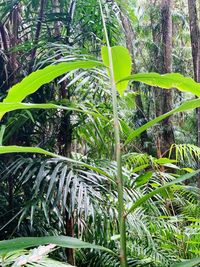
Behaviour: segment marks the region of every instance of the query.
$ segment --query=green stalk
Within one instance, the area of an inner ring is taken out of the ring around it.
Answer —
[[[106,27],[105,19],[103,13],[102,5],[101,0],[99,0],[99,2],[101,13],[106,40],[108,49],[109,63],[110,76],[110,80],[112,95],[113,115],[114,123],[115,145],[115,157],[117,164],[117,176],[118,198],[118,217],[119,221],[120,241],[120,257],[121,267],[127,267],[126,250],[126,231],[125,216],[125,212],[123,194],[123,187],[122,166],[121,149],[119,124],[118,111],[117,94],[116,85],[114,77],[113,62],[112,55],[112,51],[110,45]]]

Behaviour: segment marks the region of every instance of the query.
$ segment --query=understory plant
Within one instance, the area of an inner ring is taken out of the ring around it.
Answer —
[[[8,94],[0,104],[0,119],[8,112],[17,110],[44,109],[66,110],[66,112],[80,113],[106,123],[113,127],[115,148],[114,155],[111,161],[98,164],[83,159],[77,154],[72,157],[67,157],[38,147],[8,146],[3,145],[5,127],[1,127],[1,139],[0,154],[19,153],[26,153],[41,154],[51,157],[56,166],[52,173],[44,164],[38,168],[30,161],[30,168],[22,172],[23,167],[18,174],[19,186],[23,186],[30,177],[36,177],[33,182],[34,197],[30,199],[30,208],[33,215],[33,203],[38,201],[40,190],[44,190],[45,194],[41,198],[38,205],[43,204],[42,208],[48,222],[49,218],[47,210],[51,208],[55,211],[59,204],[63,206],[57,213],[58,217],[62,215],[64,208],[72,212],[77,211],[80,221],[85,216],[92,217],[91,210],[87,213],[87,207],[92,208],[95,194],[96,200],[102,200],[103,205],[108,201],[118,216],[118,224],[115,230],[116,235],[112,238],[116,243],[115,250],[92,244],[74,238],[52,236],[36,238],[22,238],[6,241],[0,241],[0,252],[2,264],[8,262],[8,257],[12,258],[8,265],[13,263],[13,252],[34,246],[50,244],[54,244],[62,247],[95,249],[104,251],[114,263],[119,264],[120,260],[121,267],[132,266],[161,266],[163,257],[167,264],[182,259],[191,258],[197,246],[192,247],[196,242],[198,247],[198,235],[194,237],[199,225],[191,221],[190,211],[195,213],[198,206],[197,193],[190,194],[183,203],[180,197],[191,189],[181,183],[197,175],[199,171],[179,169],[175,164],[177,159],[156,159],[147,155],[142,155],[130,153],[125,153],[126,147],[142,133],[161,121],[161,120],[178,112],[182,112],[200,107],[200,98],[184,102],[178,107],[150,121],[135,130],[128,129],[122,140],[122,128],[126,123],[119,118],[119,112],[118,99],[123,97],[129,81],[135,81],[166,89],[175,88],[181,91],[192,93],[198,97],[200,96],[200,85],[191,79],[176,73],[162,75],[155,73],[142,73],[131,75],[131,58],[127,49],[121,46],[110,47],[102,6],[99,1],[103,21],[106,44],[102,49],[102,61],[88,59],[53,64],[30,74],[19,83],[10,88]],[[106,70],[110,80],[109,85],[111,93],[112,107],[113,114],[111,119],[102,114],[95,109],[89,108],[78,103],[72,105],[49,103],[38,104],[22,102],[30,95],[34,93],[43,85],[68,72],[80,69],[89,70],[94,68]],[[162,246],[163,254],[175,250],[175,243],[180,244],[181,249],[176,251],[176,258],[159,254],[158,247]],[[199,257],[188,262],[178,263],[172,266],[194,266],[200,262]],[[69,188],[72,188],[70,193],[74,192],[70,207],[66,205],[66,201]],[[163,172],[160,166],[167,168],[178,169],[180,174],[171,172],[167,173]],[[184,218],[178,218],[175,208],[178,202]],[[138,254],[143,255],[144,259],[127,258],[129,254],[136,258]],[[29,257],[26,252],[24,258],[25,264],[29,264]],[[168,229],[163,227],[165,219],[174,221],[167,223]],[[155,240],[157,232],[161,230],[160,239]],[[108,195],[108,186],[113,189],[113,194]],[[151,248],[151,254],[145,247],[147,242]],[[145,257],[148,255],[155,255],[155,260]],[[154,221],[155,212],[161,220]],[[139,158],[145,164],[135,164]],[[83,200],[85,196],[86,209],[83,209]],[[186,205],[190,206],[192,210],[186,210]],[[19,260],[15,258],[14,266],[20,266],[15,263]],[[14,170],[11,165],[11,173],[19,170]],[[106,216],[103,210],[101,215]],[[71,180],[68,185],[69,175]],[[185,221],[190,227],[185,226]],[[28,176],[30,169],[32,173]],[[165,247],[162,242],[166,242]]]

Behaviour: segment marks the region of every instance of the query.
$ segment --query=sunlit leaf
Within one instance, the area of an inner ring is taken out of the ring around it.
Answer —
[[[112,48],[111,46],[112,56],[113,65],[114,77],[116,84],[118,92],[122,95],[125,90],[126,90],[128,83],[128,81],[125,81],[118,83],[117,82],[127,76],[130,75],[132,66],[131,68],[132,62],[131,57],[129,53],[128,49],[125,48],[121,46],[113,46]],[[109,61],[108,48],[106,47],[102,47],[101,54],[102,52],[102,58],[105,65],[105,66],[109,68]]]
[[[8,112],[16,110],[29,109],[63,109],[63,110],[79,112],[94,116],[95,117],[99,117],[102,119],[107,120],[104,116],[99,113],[93,112],[86,109],[81,109],[75,106],[71,106],[67,107],[68,106],[62,106],[49,103],[49,104],[42,103],[42,104],[21,103],[7,103],[1,102],[0,105],[0,117],[2,113],[3,114],[4,114]]]
[[[171,73],[160,75],[162,74],[154,73],[137,73],[139,74],[135,74],[128,77],[122,78],[119,84],[122,82],[126,81],[131,80],[144,83],[148,85],[159,87],[167,89],[176,88],[184,92],[189,92],[199,97],[200,97],[200,84],[194,81],[192,78],[186,77],[178,73]]]
[[[32,73],[28,76],[23,79],[20,83],[18,83],[11,88],[10,89],[7,96],[3,101],[5,103],[15,103],[23,101],[27,96],[35,92],[43,85],[50,82],[56,78],[69,71],[76,69],[86,68],[91,68],[99,66],[102,66],[102,63],[95,61],[76,61],[72,62],[63,62],[56,65],[52,65],[48,66],[43,69],[38,70]],[[0,119],[6,113],[4,112],[0,112]]]

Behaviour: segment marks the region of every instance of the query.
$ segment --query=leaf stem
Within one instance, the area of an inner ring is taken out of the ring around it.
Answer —
[[[114,123],[115,145],[115,157],[117,164],[117,176],[118,198],[118,216],[119,220],[120,242],[120,257],[121,267],[126,267],[127,265],[126,254],[126,231],[125,214],[123,192],[123,185],[122,166],[121,149],[120,136],[119,123],[118,112],[117,93],[113,67],[112,51],[110,45],[104,16],[102,6],[101,0],[99,0],[100,9],[101,13],[104,31],[107,45],[108,49],[109,65],[110,75],[110,79],[112,95],[113,115]]]

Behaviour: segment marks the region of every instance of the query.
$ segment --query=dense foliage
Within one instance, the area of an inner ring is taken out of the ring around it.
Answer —
[[[199,166],[200,154],[200,90],[198,68],[200,61],[200,47],[194,45],[200,41],[198,22],[198,3],[193,0],[168,0],[143,1],[129,0],[123,1],[83,0],[33,0],[8,1],[0,0],[0,7],[0,155],[0,266],[98,266],[102,267],[151,266],[159,267],[170,266],[199,266],[200,262],[200,210],[199,206],[200,182]]]

